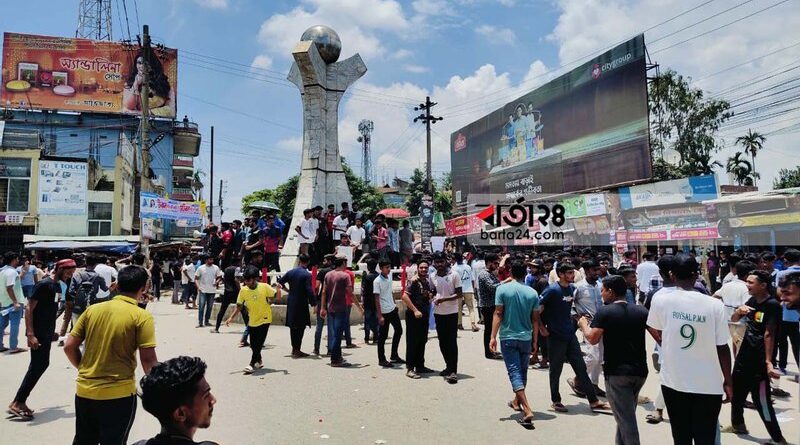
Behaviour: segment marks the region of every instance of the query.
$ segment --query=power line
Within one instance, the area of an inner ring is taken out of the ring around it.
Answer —
[[[300,133],[301,131],[300,129],[266,119],[262,117],[243,112],[243,111],[222,105],[207,101],[203,99],[189,95],[184,93],[180,93],[180,95],[193,100],[204,103],[211,106],[218,108],[256,120],[260,121],[295,132]]]
[[[649,44],[653,44],[657,42],[665,39],[688,29],[733,10],[752,2],[754,0],[747,0],[722,11],[709,16],[694,23],[686,26],[670,33],[662,36],[650,41]]]

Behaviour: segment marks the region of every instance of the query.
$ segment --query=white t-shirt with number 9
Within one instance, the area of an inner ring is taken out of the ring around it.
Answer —
[[[661,357],[663,362],[660,373],[662,384],[676,391],[696,394],[723,395],[723,376],[719,362],[716,347],[727,344],[729,340],[729,332],[723,302],[698,292],[677,289],[667,293],[660,293],[653,299],[649,313],[647,325],[662,332]]]

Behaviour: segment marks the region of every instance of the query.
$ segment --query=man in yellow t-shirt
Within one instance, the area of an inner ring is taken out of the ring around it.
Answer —
[[[78,370],[77,387],[75,401],[76,421],[75,444],[126,443],[135,415],[137,402],[135,375],[137,349],[145,375],[157,362],[154,322],[152,316],[138,305],[147,289],[148,272],[140,266],[127,266],[118,273],[118,290],[121,294],[108,301],[90,306],[79,318],[64,346],[64,351],[70,361]],[[85,352],[81,353],[80,346],[85,340],[86,344]]]
[[[245,286],[241,287],[237,301],[237,305],[234,311],[226,321],[226,327],[242,309],[246,308],[249,315],[248,324],[252,354],[250,363],[244,370],[244,374],[252,374],[255,370],[263,367],[261,351],[266,339],[269,327],[272,321],[271,299],[280,298],[281,294],[280,288],[276,289],[266,283],[259,282],[260,272],[255,266],[248,266],[243,275]]]

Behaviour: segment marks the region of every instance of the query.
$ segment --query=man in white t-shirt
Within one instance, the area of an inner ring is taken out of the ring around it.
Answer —
[[[437,294],[432,301],[434,305],[434,315],[439,343],[446,367],[440,374],[450,385],[458,382],[457,373],[458,354],[457,335],[458,313],[463,297],[461,279],[456,273],[451,271],[444,254],[438,252],[434,257],[434,262],[436,273],[430,277],[430,284]]]
[[[305,209],[303,212],[304,219],[300,223],[300,224],[294,228],[298,235],[299,249],[298,254],[302,254],[309,255],[311,245],[316,239],[317,233],[312,224],[311,220],[313,211],[310,209]]]
[[[401,322],[399,316],[399,311],[394,300],[392,287],[393,283],[391,275],[391,263],[386,260],[379,261],[380,274],[374,279],[373,286],[373,290],[375,301],[376,313],[378,314],[379,332],[377,346],[379,365],[383,367],[390,368],[395,364],[403,364],[406,362],[400,358],[398,351],[400,341],[403,331]],[[391,361],[386,361],[385,350],[385,342],[388,337],[388,329],[391,324],[393,331],[391,357]]]
[[[366,232],[363,226],[363,223],[361,219],[356,219],[355,225],[351,226],[347,229],[346,234],[349,236],[350,242],[354,249],[354,255],[353,257],[356,262],[360,260],[361,254],[361,246],[364,242],[366,237]]]
[[[13,252],[9,252],[4,255],[4,265],[0,270],[0,352],[9,351],[3,344],[3,337],[6,327],[10,325],[9,345],[11,354],[27,351],[27,349],[18,347],[18,338],[20,323],[24,316],[24,307],[27,301],[24,296],[19,275],[16,269],[19,262],[19,255]]]
[[[642,294],[646,294],[650,290],[651,280],[659,275],[659,270],[657,265],[654,260],[654,254],[651,252],[645,252],[642,257],[644,261],[636,267],[637,287]]]
[[[714,444],[718,431],[718,419],[723,397],[730,399],[732,391],[730,350],[728,346],[729,336],[723,302],[692,290],[699,272],[699,265],[694,258],[681,254],[675,256],[673,270],[676,281],[676,288],[670,292],[654,296],[651,305],[647,322],[650,332],[661,346],[662,363],[660,372],[663,395],[669,417],[674,443]]]
[[[725,307],[725,316],[728,324],[733,346],[734,358],[737,354],[740,346],[743,340],[746,329],[746,325],[743,319],[737,322],[730,321],[735,310],[746,303],[751,298],[745,281],[750,272],[756,269],[756,265],[750,261],[744,260],[738,262],[734,268],[736,275],[732,280],[726,283],[714,293],[714,297],[720,299],[723,303]]]
[[[211,327],[210,318],[217,290],[216,287],[222,280],[223,274],[219,267],[215,265],[213,257],[207,256],[205,259],[205,263],[198,268],[195,273],[195,285],[198,291],[198,328],[204,326]]]
[[[332,223],[332,227],[333,235],[334,245],[338,245],[341,239],[341,235],[346,232],[349,224],[349,217],[348,211],[343,209],[339,215],[335,217]]]
[[[196,290],[195,277],[196,268],[190,258],[186,257],[181,268],[181,282],[182,288],[181,295],[181,299],[187,309],[189,308],[193,309],[196,308],[195,301]],[[192,306],[188,306],[191,300]]]
[[[116,288],[116,284],[118,273],[116,269],[108,265],[107,264],[107,257],[100,257],[97,265],[95,266],[94,271],[103,278],[108,289],[106,292],[99,288],[98,289],[96,299],[102,301],[106,300]]]
[[[480,331],[477,325],[477,315],[474,309],[474,288],[475,276],[472,267],[464,262],[462,256],[457,254],[456,257],[456,263],[453,270],[458,274],[461,281],[461,285],[464,299],[462,300],[467,307],[471,325],[471,330],[474,332]],[[462,305],[460,305],[458,312],[458,328],[463,330],[462,317]]]

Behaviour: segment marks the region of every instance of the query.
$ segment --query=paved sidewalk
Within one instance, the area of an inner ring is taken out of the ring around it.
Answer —
[[[546,370],[530,370],[528,393],[535,411],[535,431],[524,430],[515,420],[519,415],[505,406],[512,395],[503,362],[483,359],[482,332],[459,331],[459,355],[460,381],[452,386],[437,376],[414,381],[404,376],[404,369],[383,369],[378,367],[375,346],[363,345],[363,331],[354,326],[352,335],[361,348],[344,350],[347,360],[359,365],[351,369],[331,369],[326,358],[291,359],[288,329],[283,326],[271,326],[264,355],[265,368],[250,376],[242,375],[241,369],[248,364],[250,349],[237,347],[241,326],[222,328],[222,334],[211,334],[208,328],[195,328],[197,312],[163,301],[149,305],[157,325],[158,357],[162,360],[182,354],[201,356],[209,365],[207,378],[218,401],[210,430],[200,430],[196,439],[215,440],[222,444],[309,443],[338,444],[410,443],[463,444],[581,443],[589,445],[612,444],[616,427],[612,416],[591,413],[586,402],[571,395],[565,379],[574,375],[568,366],[563,371],[561,393],[570,413],[558,414],[549,411],[548,375]],[[70,366],[60,348],[53,347],[50,366],[28,401],[37,414],[35,420],[25,423],[3,420],[0,444],[70,444],[74,428],[74,392],[76,371]],[[798,384],[784,379],[780,386],[792,394],[790,400],[778,399],[775,406],[785,435],[791,443],[800,443],[800,415],[798,411]],[[0,360],[0,402],[7,404],[12,399],[28,364],[29,354],[1,355]],[[669,423],[653,426],[645,423],[646,408],[640,407],[637,414],[643,444],[671,444]],[[746,410],[746,421],[753,437],[722,436],[723,444],[759,444],[769,439],[756,411]],[[140,405],[129,442],[153,436],[159,430],[157,423]],[[444,367],[436,338],[430,339],[426,353],[427,365],[438,370]],[[655,400],[659,376],[652,371],[642,393]],[[304,338],[304,351],[313,350],[313,331],[308,329]],[[728,424],[730,412],[727,404],[721,413],[722,424]],[[406,352],[403,338],[401,356]]]

